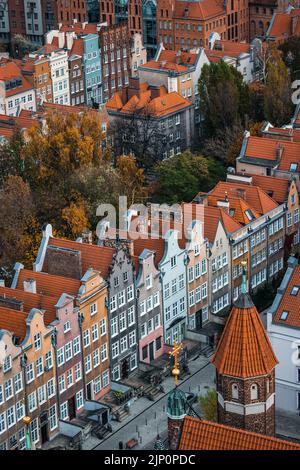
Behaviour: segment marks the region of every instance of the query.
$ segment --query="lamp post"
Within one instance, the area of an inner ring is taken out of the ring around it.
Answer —
[[[23,423],[25,424],[26,434],[26,450],[32,450],[31,436],[30,429],[30,425],[31,419],[29,416],[25,416],[23,419]]]

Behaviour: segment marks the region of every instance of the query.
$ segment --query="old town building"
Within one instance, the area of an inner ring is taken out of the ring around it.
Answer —
[[[270,436],[275,436],[275,367],[278,362],[274,353],[259,315],[247,291],[247,284],[245,262],[243,266],[243,278],[241,294],[235,302],[212,360],[212,362],[216,368],[218,420],[219,423]]]

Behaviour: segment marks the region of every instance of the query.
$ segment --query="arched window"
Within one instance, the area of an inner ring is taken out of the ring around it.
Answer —
[[[261,36],[264,35],[264,25],[262,21],[259,21],[259,33]]]
[[[232,399],[238,399],[238,394],[239,396],[238,389],[238,385],[235,383],[233,383],[231,389],[232,387]]]
[[[258,399],[258,388],[257,384],[252,384],[251,386],[251,390],[250,394],[251,400],[255,400]]]

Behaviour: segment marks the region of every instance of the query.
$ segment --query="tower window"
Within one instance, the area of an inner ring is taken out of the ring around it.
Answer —
[[[238,399],[238,395],[240,394],[238,392],[238,388],[237,384],[232,384],[232,399]]]
[[[252,386],[251,384],[251,392],[250,394],[251,400],[257,400],[258,398],[258,388],[257,384],[253,384]]]

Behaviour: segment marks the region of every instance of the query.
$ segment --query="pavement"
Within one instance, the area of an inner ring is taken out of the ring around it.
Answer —
[[[145,449],[152,450],[158,432],[164,440],[166,438],[167,422],[166,406],[168,393],[174,386],[174,381],[172,377],[169,377],[164,380],[163,385],[165,393],[158,397],[157,401],[153,402],[144,397],[138,398],[131,408],[130,414],[125,420],[120,423],[113,421],[111,423],[113,431],[107,438],[101,441],[93,437],[87,439],[82,446],[83,450],[119,450],[119,443],[122,442],[124,448],[127,441],[133,438],[137,439],[139,443],[134,449],[137,450]],[[215,388],[215,368],[210,363],[210,358],[200,356],[189,362],[190,375],[186,376],[182,381],[179,381],[179,388],[183,391],[196,394],[197,396],[205,394],[208,388]],[[201,411],[197,402],[194,406],[196,412],[201,416]]]

